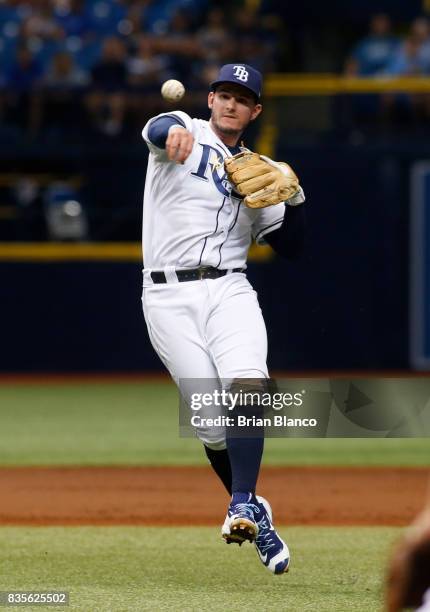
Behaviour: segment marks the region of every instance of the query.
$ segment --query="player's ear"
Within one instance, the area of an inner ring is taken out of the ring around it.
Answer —
[[[251,114],[251,121],[257,118],[260,113],[261,113],[262,109],[262,105],[260,104],[256,104]]]
[[[208,108],[211,109],[212,109],[214,96],[215,95],[214,92],[210,91],[208,95]]]

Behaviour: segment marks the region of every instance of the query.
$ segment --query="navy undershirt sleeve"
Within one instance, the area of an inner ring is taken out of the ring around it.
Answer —
[[[173,115],[167,115],[154,119],[151,123],[148,130],[148,140],[158,148],[165,148],[167,138],[169,129],[174,125],[180,125],[185,128],[186,126],[180,117]]]
[[[285,210],[284,219],[281,227],[264,235],[264,239],[280,256],[290,259],[298,259],[303,252],[305,239],[305,208],[303,204],[294,206],[285,205]]]

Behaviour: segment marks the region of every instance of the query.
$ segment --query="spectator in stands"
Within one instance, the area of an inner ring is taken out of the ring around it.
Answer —
[[[430,66],[426,59],[422,54],[422,45],[419,38],[409,35],[396,51],[384,71],[384,75],[395,76],[415,76],[429,74]]]
[[[24,18],[20,26],[19,35],[26,43],[31,50],[35,55],[36,60],[41,66],[44,73],[50,62],[52,57],[61,47],[65,38],[65,33],[55,20],[53,16],[50,4],[48,0],[38,0],[31,4],[31,12],[28,17]]]
[[[143,17],[142,19],[143,9],[142,5],[139,1],[129,2],[124,0],[123,5],[124,5],[125,15],[121,25],[118,25],[118,30],[121,34],[121,29],[125,27],[128,28],[128,36],[133,40],[134,38],[139,37],[142,32],[142,25]]]
[[[371,18],[368,36],[358,42],[347,61],[345,69],[346,74],[352,76],[368,76],[377,75],[383,72],[392,58],[393,54],[399,43],[398,39],[392,35],[390,18],[385,13],[375,15]]]
[[[127,72],[126,66],[127,49],[123,41],[119,37],[111,36],[104,39],[102,49],[100,60],[94,65],[91,75],[94,88],[108,92],[125,90],[126,86]]]
[[[167,34],[160,36],[153,37],[154,50],[170,56],[170,64],[171,76],[185,82],[187,85],[189,77],[192,72],[191,62],[200,60],[202,57],[202,50],[194,31],[191,18],[187,12],[178,10],[173,15],[169,24]]]
[[[76,65],[73,56],[66,51],[59,51],[52,59],[50,65],[43,81],[48,87],[63,88],[69,88],[81,87],[88,84],[89,80],[89,75]]]
[[[131,25],[131,31],[132,35],[141,33],[144,30],[145,16],[149,6],[151,4],[151,0],[121,0],[124,6],[126,11],[126,15],[125,19],[129,21]]]
[[[58,24],[64,31],[67,36],[85,37],[91,30],[91,20],[86,5],[85,0],[66,0],[63,2],[56,2],[55,17]]]
[[[52,6],[48,0],[33,0],[31,8],[32,12],[23,22],[21,28],[21,33],[24,38],[36,37],[44,42],[49,41],[60,41],[65,37],[65,33],[62,27],[56,21],[52,13]]]
[[[87,2],[87,8],[86,12],[90,31],[93,35],[101,37],[116,35],[122,33],[126,35],[130,35],[130,28],[129,24],[125,23],[127,11],[127,7],[117,0],[98,0]]]
[[[345,74],[352,77],[369,77],[381,75],[389,64],[399,44],[398,39],[392,35],[390,18],[384,13],[372,15],[370,22],[368,35],[357,43],[345,64]],[[373,129],[380,124],[386,108],[380,95],[369,94],[365,96],[355,94],[339,102],[343,105],[338,115],[343,117],[343,122],[360,125],[361,130]]]
[[[31,135],[36,133],[40,124],[40,99],[37,90],[42,81],[43,69],[41,65],[35,58],[25,42],[21,42],[18,47],[15,60],[6,72],[5,83],[7,92],[5,105],[6,109],[5,120],[21,128]]]
[[[266,60],[266,70],[275,71],[280,71],[284,68],[283,64],[288,54],[288,48],[291,42],[284,26],[283,20],[275,13],[268,12],[259,17],[263,35],[262,40],[265,48]],[[295,72],[298,68],[293,64]]]
[[[392,58],[383,73],[390,76],[409,76],[424,75],[430,73],[430,55],[429,40],[430,30],[429,23],[426,18],[417,18],[411,25],[409,34],[402,44],[399,45],[393,54]]]
[[[205,55],[205,61],[210,64],[217,64],[220,66],[228,62],[234,55],[234,42],[231,29],[227,28],[225,22],[225,13],[220,7],[214,7],[207,13],[206,21],[197,31],[197,40],[201,48],[202,55]]]
[[[137,47],[134,53],[127,59],[128,81],[131,86],[137,88],[148,84],[159,85],[168,78],[167,68],[169,61],[167,57],[154,52],[150,39],[145,35],[142,34],[137,40]]]
[[[123,41],[119,37],[112,36],[106,38],[103,43],[101,58],[94,66],[91,73],[91,83],[93,90],[87,97],[86,103],[94,125],[110,136],[116,136],[122,132],[126,102],[125,92],[127,88],[127,49]]]
[[[52,59],[43,83],[45,87],[43,93],[43,121],[42,126],[48,140],[60,142],[66,138],[70,140],[80,134],[85,120],[81,102],[83,88],[89,83],[89,75],[76,65],[73,56],[65,51],[59,51]]]
[[[423,50],[428,41],[428,24],[425,19],[413,23],[410,30],[410,34],[398,48],[384,73],[389,76],[398,77],[424,76],[430,73],[430,57]],[[424,94],[387,94],[383,96],[384,114],[392,121],[406,123],[420,118],[427,113],[427,107],[429,106],[428,95]]]
[[[172,17],[178,12],[185,8],[188,13],[193,16],[194,21],[198,20],[203,21],[202,15],[207,11],[208,0],[131,0],[131,4],[136,6],[143,5],[140,11],[142,26],[142,31],[159,36],[164,36],[169,30],[169,25],[172,21]]]
[[[15,91],[28,91],[32,89],[41,82],[43,72],[43,68],[40,63],[36,60],[33,54],[30,50],[26,42],[22,41],[17,49],[16,58],[10,67],[6,75],[6,87]]]
[[[413,38],[419,42],[420,46],[419,56],[420,54],[420,60],[425,67],[425,71],[428,72],[430,65],[430,25],[429,20],[425,17],[419,17],[413,21],[411,25],[410,33]]]
[[[268,50],[264,44],[265,34],[259,22],[257,14],[254,10],[242,7],[235,11],[233,26],[233,34],[235,42],[235,53],[237,57],[246,57],[248,63],[262,72],[266,72],[268,61]]]

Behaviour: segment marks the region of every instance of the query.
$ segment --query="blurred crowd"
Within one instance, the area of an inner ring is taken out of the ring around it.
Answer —
[[[246,3],[231,3],[227,8],[221,3],[208,0],[27,0],[0,0],[0,85],[2,96],[0,112],[5,123],[37,132],[48,116],[50,126],[62,123],[66,117],[70,128],[73,117],[79,124],[85,114],[101,132],[114,136],[123,130],[126,115],[141,106],[141,99],[132,95],[159,91],[160,84],[168,78],[180,79],[191,90],[206,89],[221,64],[242,58],[263,72],[274,70],[280,45],[281,25],[275,15],[260,16],[257,9],[248,8]],[[81,96],[80,116],[74,100],[67,93],[68,89]],[[24,117],[23,108],[30,109]]]
[[[346,74],[362,76],[414,76],[430,74],[430,21],[425,17],[418,17],[411,23],[405,36],[399,36],[394,33],[390,17],[384,13],[371,16],[368,35],[357,43],[346,63]]]
[[[243,60],[265,73],[284,70],[296,72],[338,70],[353,32],[339,32],[335,47],[331,47],[323,35],[323,48],[317,44],[319,31],[328,33],[327,24],[322,23],[320,28],[308,23],[303,31],[275,12],[276,2],[241,0],[39,0],[0,0],[0,142],[16,141],[17,136],[39,136],[52,141],[97,134],[110,139],[140,133],[141,126],[152,113],[163,109],[159,93],[161,83],[170,78],[182,80],[190,93],[185,100],[195,104],[201,95],[201,110],[205,109],[205,92],[222,64]],[[351,76],[405,76],[430,74],[430,25],[427,17],[419,17],[402,30],[385,14],[376,14],[371,18],[367,35],[354,44],[344,65],[345,74]],[[358,121],[378,121],[388,118],[396,123],[430,117],[429,95],[392,95],[351,97],[345,104],[347,108],[345,126]],[[343,123],[336,112],[334,122]],[[325,57],[322,64],[315,57]]]
[[[392,21],[387,14],[382,13],[373,15],[370,21],[368,34],[356,44],[346,62],[345,73],[350,76],[377,77],[414,77],[430,75],[430,20],[424,16],[418,17],[410,24],[403,35],[399,35],[394,32]],[[386,94],[364,100],[355,100],[355,108],[361,118],[367,116],[379,121],[381,118],[392,119],[397,123],[430,118],[430,97],[425,94],[414,95],[406,94]]]

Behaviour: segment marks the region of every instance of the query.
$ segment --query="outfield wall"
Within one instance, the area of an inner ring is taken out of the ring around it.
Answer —
[[[154,353],[147,337],[140,301],[141,281],[141,267],[138,263],[85,262],[3,263],[1,267],[2,337],[0,359],[0,371],[132,371],[161,369],[162,365]],[[270,352],[270,366],[275,369],[401,367],[405,364],[401,349],[404,333],[399,329],[394,337],[390,336],[390,326],[381,309],[376,307],[381,290],[360,268],[351,273],[351,263],[345,255],[338,258],[336,268],[330,270],[326,259],[322,261],[310,256],[302,263],[292,266],[277,260],[271,263],[250,264],[249,276],[258,292],[268,329]],[[390,344],[384,343],[384,338],[390,338]]]
[[[408,252],[410,168],[415,161],[430,157],[425,140],[421,140],[421,147],[372,145],[352,146],[311,144],[293,147],[279,140],[276,158],[288,160],[298,171],[307,195],[308,238],[305,258],[297,263],[285,263],[277,259],[269,263],[252,263],[248,274],[258,292],[268,327],[270,346],[270,366],[275,369],[407,368],[409,363],[408,346]],[[140,306],[141,268],[138,252],[141,218],[141,203],[135,203],[129,223],[133,229],[135,256],[119,256],[111,243],[106,248],[115,250],[113,256],[97,261],[87,259],[59,261],[49,257],[38,262],[33,257],[1,256],[5,244],[0,243],[0,267],[1,333],[0,371],[127,371],[156,370],[162,367],[149,345]],[[116,183],[127,182],[127,191],[140,200],[144,170],[136,157],[123,176],[121,164],[117,169]],[[87,160],[94,174],[101,162]]]

